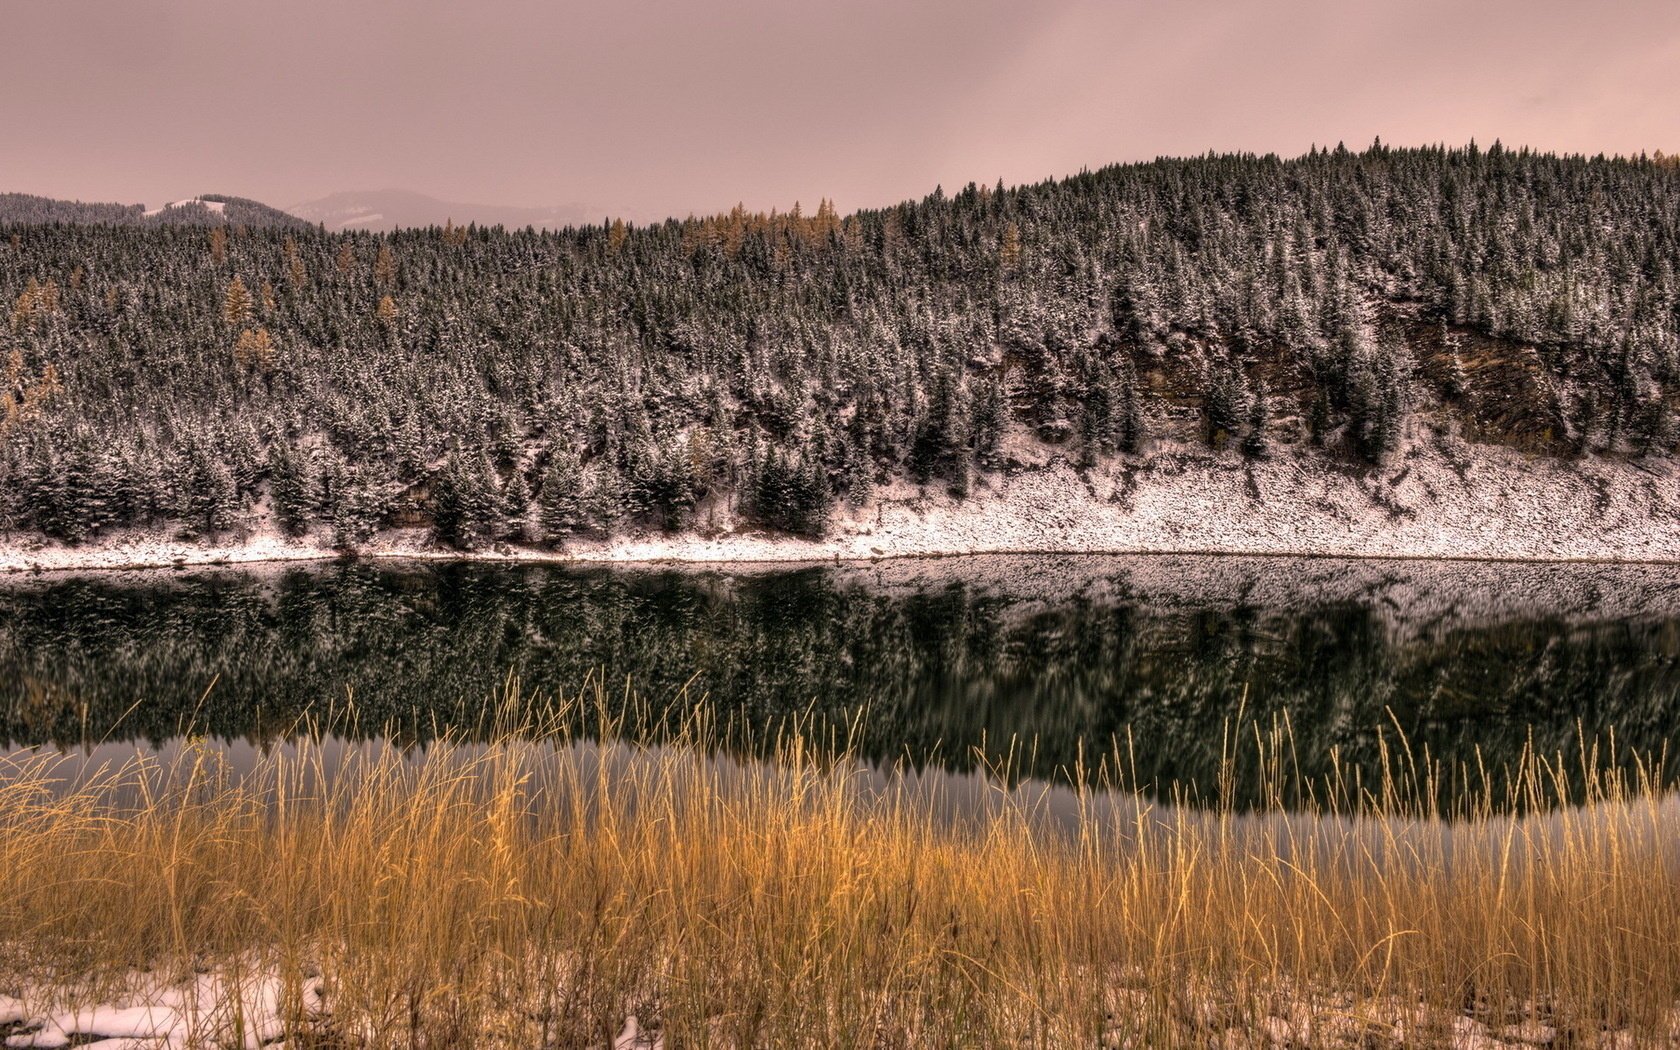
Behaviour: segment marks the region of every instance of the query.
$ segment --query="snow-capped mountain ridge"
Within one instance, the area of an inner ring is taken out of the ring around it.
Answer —
[[[288,211],[310,222],[323,224],[331,232],[349,229],[372,230],[471,224],[517,228],[557,229],[602,220],[601,210],[575,203],[549,207],[529,207],[444,201],[411,190],[391,189],[340,192],[294,205]]]
[[[193,197],[168,203],[158,208],[147,210],[142,213],[142,218],[154,218],[169,210],[187,207],[202,207],[217,215],[226,215],[227,201],[200,197]]]

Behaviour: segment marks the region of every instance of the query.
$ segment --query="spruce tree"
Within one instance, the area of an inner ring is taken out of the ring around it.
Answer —
[[[526,540],[530,525],[529,517],[532,501],[530,489],[522,471],[516,468],[512,472],[502,491],[501,515],[505,522],[505,538],[516,541]]]
[[[553,450],[538,495],[539,504],[538,517],[543,539],[550,543],[556,543],[586,530],[590,525],[591,520],[584,490],[584,478],[581,465],[570,449],[561,447]]]
[[[232,528],[238,509],[238,497],[235,479],[227,464],[217,457],[203,443],[195,442],[184,451],[179,468],[181,501],[178,507],[179,513],[191,532],[199,536],[214,537]]]
[[[284,534],[295,537],[305,535],[309,528],[311,514],[315,507],[315,481],[309,460],[299,451],[283,440],[276,440],[269,449],[269,472],[271,503],[275,522]]]
[[[1257,383],[1250,402],[1248,429],[1243,438],[1242,450],[1245,455],[1251,458],[1258,458],[1265,454],[1269,446],[1267,430],[1270,420],[1270,409],[1269,392],[1263,380]]]
[[[442,543],[464,550],[473,550],[497,536],[504,520],[498,492],[487,460],[480,452],[452,456],[432,484],[434,532]]]
[[[374,537],[383,516],[384,502],[381,492],[382,485],[373,474],[359,470],[352,470],[347,477],[331,521],[334,546],[344,551],[354,552]]]
[[[597,462],[589,472],[584,492],[584,507],[589,530],[600,536],[611,535],[628,514],[624,483],[616,468],[609,462]]]

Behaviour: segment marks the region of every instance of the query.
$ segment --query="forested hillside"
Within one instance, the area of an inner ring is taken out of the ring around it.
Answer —
[[[171,203],[149,211],[139,204],[93,203],[58,199],[18,193],[0,193],[0,224],[91,223],[120,225],[277,226],[300,228],[311,225],[302,219],[256,201],[227,195],[211,194]]]
[[[963,495],[978,472],[1007,470],[1021,441],[1047,443],[1084,470],[1115,463],[1161,442],[1203,441],[1234,457],[1299,456],[1364,470],[1395,450],[1410,420],[1551,456],[1665,456],[1674,452],[1680,373],[1680,168],[1659,160],[1562,157],[1501,149],[1393,149],[1377,145],[1364,152],[1320,151],[1292,160],[1238,154],[1125,165],[1022,188],[977,187],[842,217],[833,208],[543,232],[458,228],[329,234],[310,226],[0,225],[0,527],[78,542],[127,525],[214,536],[260,506],[284,529],[357,545],[385,525],[425,526],[456,547],[737,522],[806,535],[822,531],[835,500],[868,501],[873,487],[901,478]]]
[[[65,200],[21,193],[0,193],[0,222],[25,224],[42,223],[100,223],[121,224],[138,222],[144,210],[143,205]]]

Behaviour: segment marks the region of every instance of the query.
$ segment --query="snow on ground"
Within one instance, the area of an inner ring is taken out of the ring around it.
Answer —
[[[7,572],[76,569],[122,569],[260,562],[320,560],[339,556],[332,548],[309,539],[294,541],[269,531],[215,545],[176,539],[157,533],[122,531],[80,546],[68,546],[34,537],[23,541],[0,541],[0,573]]]
[[[1558,1044],[1570,1036],[1550,1023],[1546,1004],[1524,1001],[1514,1023],[1422,1005],[1412,996],[1390,993],[1355,1002],[1330,994],[1292,989],[1287,983],[1258,999],[1229,998],[1208,984],[1191,984],[1168,1015],[1160,1015],[1160,988],[1140,969],[1118,973],[1113,997],[1122,1014],[1112,1015],[1097,1045],[1135,1046],[1137,1020],[1155,1015],[1214,1046],[1432,1046],[1502,1050]],[[171,985],[146,972],[133,975],[134,991],[111,1002],[58,1011],[34,1006],[29,1000],[0,996],[0,1043],[7,1048],[76,1048],[104,1050],[283,1049],[288,1046],[389,1046],[364,1022],[335,1027],[321,978],[310,978],[300,987],[302,1017],[287,1026],[282,981],[269,974],[234,983],[219,971]],[[1632,1028],[1602,1030],[1587,1045],[1606,1047],[1680,1046],[1680,1009],[1674,1009],[1648,1031],[1638,1033]],[[592,1043],[593,1050],[665,1050],[665,1034],[630,1014],[610,1044]],[[493,1026],[485,1028],[473,1045],[507,1046]],[[534,1006],[521,1011],[533,1017]]]
[[[745,531],[636,536],[570,543],[560,550],[502,546],[472,554],[482,560],[569,560],[599,562],[750,562],[824,561],[987,553],[1194,553],[1563,561],[1680,561],[1680,476],[1673,461],[1594,457],[1566,460],[1444,439],[1410,444],[1379,469],[1365,471],[1286,451],[1258,461],[1197,446],[1172,445],[1083,474],[1055,454],[1014,472],[980,477],[967,501],[901,483],[885,488],[865,507],[839,509],[827,539],[812,541]],[[325,536],[292,541],[259,521],[249,539],[215,546],[147,534],[116,535],[75,548],[38,540],[0,541],[0,571],[138,567],[334,557]],[[434,545],[423,529],[385,532],[361,554],[372,557],[459,558],[462,554]]]
[[[152,974],[135,974],[127,992],[104,1002],[71,1004],[39,1001],[34,995],[17,998],[0,995],[0,1030],[13,1029],[2,1044],[8,1048],[113,1047],[152,1047],[170,1050],[199,1046],[255,1048],[274,1043],[283,1036],[285,1011],[283,982],[275,975],[260,972],[238,979],[223,971],[213,971],[174,983]],[[318,1013],[322,1004],[322,981],[313,977],[300,988],[305,1015]]]
[[[326,985],[319,976],[307,978],[294,989],[298,998],[288,1003],[284,982],[275,973],[258,968],[239,977],[219,968],[174,982],[150,970],[131,973],[122,993],[69,1004],[62,997],[34,991],[19,998],[0,993],[0,1048],[97,1048],[101,1050],[282,1049],[292,1042],[286,1037],[304,1035],[308,1045],[318,1045],[316,1027],[331,1016]],[[664,1034],[643,1027],[635,1014],[628,1015],[610,1050],[664,1050]],[[326,1045],[384,1045],[371,1031],[357,1032],[361,1025],[352,1025],[349,1031],[325,1038]],[[500,1045],[486,1032],[482,1045]]]

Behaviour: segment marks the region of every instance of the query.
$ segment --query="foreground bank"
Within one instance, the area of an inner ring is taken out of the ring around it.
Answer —
[[[1344,468],[1321,456],[1284,451],[1260,460],[1188,445],[1165,444],[1150,453],[1080,470],[1049,446],[1024,449],[1010,471],[979,476],[961,501],[939,488],[901,483],[879,489],[867,504],[836,508],[824,539],[803,539],[742,528],[727,504],[709,508],[698,531],[573,540],[555,547],[502,544],[469,551],[444,547],[424,528],[384,530],[354,551],[362,556],[601,561],[820,561],[1011,552],[1060,553],[1189,553],[1536,560],[1670,561],[1680,559],[1680,470],[1670,458],[1535,456],[1505,447],[1440,438],[1410,442],[1383,468]],[[344,553],[325,535],[283,536],[262,509],[213,542],[178,539],[161,533],[115,533],[73,547],[37,538],[0,539],[0,571],[136,567],[332,558]]]
[[[1149,802],[1125,790],[1124,762],[1104,766],[1111,791],[1005,787],[1001,778],[873,769],[829,748],[827,734],[784,729],[762,760],[721,758],[701,718],[664,744],[593,744],[568,735],[422,748],[285,746],[240,769],[200,739],[115,768],[29,751],[0,760],[0,1028],[8,1047],[77,1045],[98,1037],[169,1037],[146,1045],[467,1046],[989,1046],[1668,1046],[1680,1023],[1680,883],[1673,875],[1680,811],[1657,783],[1568,769],[1532,752],[1459,799],[1430,798],[1431,770],[1399,750],[1374,783],[1324,782],[1310,807],[1249,812]],[[1257,776],[1283,797],[1289,740],[1262,736],[1233,746],[1232,776]],[[590,726],[589,705],[561,709],[559,724]],[[1585,804],[1559,809],[1558,787],[1570,782]]]

